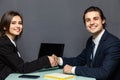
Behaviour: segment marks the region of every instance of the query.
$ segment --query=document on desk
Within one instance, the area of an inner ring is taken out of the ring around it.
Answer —
[[[43,77],[48,78],[55,79],[59,79],[64,80],[62,79],[66,80],[64,79],[74,78],[76,76],[67,74],[59,73],[50,73],[52,74],[47,74]]]

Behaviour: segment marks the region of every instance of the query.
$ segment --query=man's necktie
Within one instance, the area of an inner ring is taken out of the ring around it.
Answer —
[[[91,51],[91,66],[93,66],[94,58],[94,52],[95,44],[92,40],[92,44],[91,48],[92,46]]]

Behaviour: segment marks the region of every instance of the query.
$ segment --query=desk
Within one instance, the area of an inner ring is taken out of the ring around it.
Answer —
[[[13,73],[8,76],[5,80],[56,80],[54,79],[45,79],[44,76],[45,74],[56,73],[56,72],[59,73],[63,73],[63,70],[61,69],[48,69],[50,70],[46,69],[48,70],[41,70],[36,72],[30,73],[27,74],[36,75],[40,75],[40,78],[34,79],[20,78],[17,77],[22,74],[17,73]],[[85,77],[79,76],[75,76],[75,78],[67,79],[68,80],[95,80],[97,79]]]

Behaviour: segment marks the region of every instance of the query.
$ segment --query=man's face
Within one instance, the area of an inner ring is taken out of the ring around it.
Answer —
[[[99,12],[95,11],[90,11],[92,12],[87,12],[85,15],[85,22],[86,28],[91,34],[92,32],[93,37],[94,36],[100,35],[99,34],[103,29],[103,25],[105,22],[105,20],[102,20],[100,16]]]

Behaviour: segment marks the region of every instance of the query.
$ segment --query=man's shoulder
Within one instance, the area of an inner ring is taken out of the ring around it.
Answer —
[[[115,41],[120,41],[120,39],[118,37],[111,33],[106,30],[102,38],[106,40]]]

